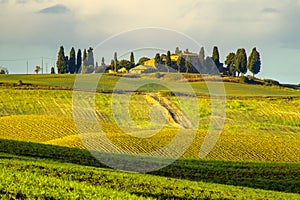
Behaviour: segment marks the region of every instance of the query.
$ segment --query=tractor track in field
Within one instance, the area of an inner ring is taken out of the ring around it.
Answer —
[[[194,128],[194,127],[192,123],[177,105],[176,105],[168,99],[167,98],[157,94],[151,93],[147,93],[146,96],[147,101],[153,105],[158,104],[163,108],[164,108],[167,114],[166,117],[169,123],[186,129],[190,129]]]

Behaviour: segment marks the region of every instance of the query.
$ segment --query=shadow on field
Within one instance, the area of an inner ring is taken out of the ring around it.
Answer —
[[[243,186],[262,189],[295,193],[300,194],[300,163],[282,163],[260,162],[219,161],[209,160],[180,159],[167,167],[149,174],[167,177],[197,181],[226,184],[228,185]],[[107,168],[92,156],[89,151],[80,149],[56,146],[34,143],[0,139],[0,152],[21,156],[25,156],[37,158],[48,159],[66,163],[71,163],[88,166]],[[124,162],[119,165],[126,164],[126,156],[107,154],[109,158],[113,159],[114,157],[118,159],[123,158]],[[149,164],[155,164],[155,163],[147,163]]]

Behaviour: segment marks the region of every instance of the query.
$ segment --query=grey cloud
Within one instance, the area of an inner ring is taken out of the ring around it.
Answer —
[[[39,11],[39,13],[46,14],[61,14],[66,13],[70,11],[69,8],[66,7],[66,6],[59,4],[57,5],[56,5],[49,7],[43,9]]]
[[[264,8],[262,11],[262,13],[280,13],[280,10],[273,8]]]
[[[24,4],[28,3],[32,1],[40,3],[44,2],[44,0],[16,0],[16,3],[19,4]]]
[[[8,0],[0,0],[0,4],[4,4],[8,2]]]

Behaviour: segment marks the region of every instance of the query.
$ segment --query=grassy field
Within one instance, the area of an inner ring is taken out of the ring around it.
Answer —
[[[273,86],[274,87],[266,86],[254,85],[234,83],[230,82],[224,82],[225,91],[227,96],[233,96],[237,97],[244,96],[252,96],[256,97],[261,96],[300,96],[300,90],[288,88]],[[0,82],[5,83],[13,83],[17,84],[21,80],[25,84],[32,84],[52,87],[59,88],[67,88],[72,89],[77,75],[0,75]],[[142,79],[144,83],[145,82],[153,80],[153,79],[161,81],[162,83],[166,82],[168,83],[170,82],[175,84],[179,91],[184,90],[184,82],[178,82],[178,78],[176,74],[172,76],[168,76],[165,78],[158,79],[153,76],[146,76],[142,78],[126,78],[126,84],[131,85],[137,85]],[[116,76],[108,75],[104,74],[99,81],[97,88],[100,91],[106,91],[110,92],[114,89],[116,82],[120,80],[120,76]],[[224,83],[217,82],[205,82],[202,81],[198,82],[193,82],[189,83],[193,88],[197,94],[202,95],[209,95],[207,84],[208,84],[213,88],[218,88]],[[143,91],[157,91],[163,88],[160,86],[154,85],[150,85],[139,88]],[[97,77],[100,75],[87,75],[87,83],[91,79],[88,77]]]
[[[102,198],[106,197],[131,199],[132,198],[168,199],[215,199],[219,198],[232,199],[295,199],[299,198],[299,188],[300,180],[296,178],[299,170],[299,165],[288,163],[265,163],[245,162],[190,160],[192,159],[179,160],[166,168],[160,170],[149,174],[134,174],[126,172],[120,172],[106,168],[94,159],[87,151],[78,149],[71,149],[64,147],[57,147],[50,145],[46,145],[5,140],[0,140],[0,145],[4,153],[0,154],[1,176],[1,193],[3,197],[52,198]],[[19,184],[11,185],[11,181]]]
[[[300,118],[298,111],[300,108],[300,99],[289,99],[250,98],[248,99],[227,99],[225,125],[219,141],[208,157],[212,159],[237,160],[270,161],[299,162],[300,142]],[[41,142],[49,144],[84,148],[78,136],[72,115],[72,92],[61,90],[18,90],[2,89],[0,93],[1,97],[1,103],[0,108],[2,116],[0,119],[0,138],[13,139],[22,141]],[[129,124],[126,119],[120,120],[117,126],[110,108],[111,94],[96,94],[96,109],[99,122],[101,126],[109,138],[121,147],[134,152],[153,150],[161,147],[167,144],[174,136],[177,132],[177,128],[168,123],[162,131],[154,136],[146,139],[136,138],[122,132],[118,125],[127,127],[131,135],[140,134],[141,129]],[[198,158],[199,148],[202,143],[208,128],[211,113],[210,104],[210,99],[202,97],[199,101],[200,113],[194,113],[191,108],[191,114],[200,116],[200,121],[196,137],[193,143],[183,157],[188,158]],[[151,105],[147,104],[147,99],[145,95],[134,95],[131,100],[129,111],[132,115],[133,120],[138,124],[142,126],[143,131],[147,130],[151,134],[150,118],[148,114]],[[185,101],[189,103],[189,97],[184,97]],[[141,147],[146,147],[150,149],[141,149]],[[168,97],[172,100],[175,97]],[[118,103],[122,106],[122,101]]]
[[[62,198],[122,198],[132,199],[136,198],[163,199],[227,198],[232,199],[299,199],[300,187],[300,113],[300,91],[296,89],[242,84],[228,82],[224,82],[227,98],[225,124],[217,144],[204,160],[199,159],[199,150],[207,133],[212,112],[212,104],[205,82],[189,82],[198,95],[198,105],[192,105],[194,99],[181,93],[182,104],[166,88],[156,85],[145,85],[133,93],[127,111],[134,122],[128,120],[120,115],[117,122],[111,107],[113,101],[111,92],[120,77],[104,75],[97,87],[98,92],[95,96],[95,115],[105,135],[118,147],[135,154],[157,150],[167,145],[177,134],[178,124],[174,115],[178,114],[180,106],[186,106],[186,114],[200,118],[194,141],[178,161],[167,167],[147,175],[118,172],[107,168],[94,159],[85,148],[78,134],[73,117],[72,102],[74,75],[0,75],[0,143],[1,183],[0,196],[7,198],[58,198],[60,194]],[[166,113],[167,120],[161,131],[156,132],[152,130],[162,122],[158,119],[152,124],[149,112],[157,102],[150,97],[148,92],[161,98],[161,102],[171,102],[174,106],[161,108],[154,112]],[[145,82],[156,78],[151,76],[140,78],[126,78],[126,85],[137,85],[141,79]],[[119,99],[114,106],[119,110],[125,105],[124,94],[121,92],[115,95]],[[176,76],[165,76],[162,81],[172,82],[176,80]],[[83,105],[89,105],[93,100],[90,96],[82,101]],[[174,85],[179,90],[184,89],[184,84],[180,81]],[[221,82],[209,82],[209,85],[219,89]],[[89,139],[97,139],[93,132],[83,136]],[[199,106],[199,112],[195,112],[190,106]],[[186,129],[185,139],[192,137]],[[10,182],[19,182],[14,186],[9,186]],[[87,114],[82,110],[82,117]],[[91,129],[87,123],[87,130]],[[122,128],[128,131],[124,133]]]

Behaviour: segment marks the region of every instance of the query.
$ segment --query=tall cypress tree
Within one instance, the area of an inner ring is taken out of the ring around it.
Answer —
[[[117,52],[115,52],[114,55],[114,63],[113,68],[115,69],[113,69],[116,73],[118,66],[118,61],[117,56]]]
[[[102,57],[101,62],[101,67],[105,67],[106,63],[105,65],[105,59],[106,58]]]
[[[110,67],[112,71],[113,70],[114,72],[114,62],[115,64],[114,59],[111,59]]]
[[[234,64],[235,53],[232,52],[228,54],[226,58],[225,63],[227,66],[227,67],[229,70],[230,75],[235,76],[236,74],[236,70]]]
[[[179,72],[184,72],[185,62],[184,58],[181,56],[179,56],[179,57],[176,64],[177,64],[178,70],[177,68],[179,74]]]
[[[83,56],[82,61],[83,59],[83,67],[84,67],[88,66],[87,59],[87,53],[86,49],[84,49]]]
[[[257,52],[256,48],[253,48],[251,53],[248,59],[248,64],[247,66],[248,70],[252,72],[253,76],[254,79],[255,74],[259,73],[261,68],[261,64],[260,55],[258,51]]]
[[[220,60],[219,51],[217,46],[214,46],[213,49],[212,58],[214,62],[216,67],[218,68],[221,73],[222,70],[220,68]]]
[[[72,74],[74,74],[76,70],[76,64],[75,66],[76,59],[75,50],[72,46],[71,52],[70,50],[69,65],[69,72]]]
[[[133,68],[135,65],[134,55],[132,51],[130,54],[130,59],[131,67],[129,68]]]
[[[82,63],[82,54],[80,49],[78,49],[77,55],[77,59],[75,73],[79,73],[81,71]]]
[[[170,51],[167,51],[166,59],[165,66],[166,67],[168,72],[169,72],[172,62],[171,64],[171,56]]]
[[[65,73],[69,73],[69,57],[67,56],[65,56],[65,60],[66,66],[64,74]]]
[[[58,53],[58,58],[56,63],[57,69],[59,74],[63,74],[66,73],[66,61],[65,57],[64,48],[63,46],[60,46],[60,49]]]
[[[238,49],[235,56],[234,62],[235,68],[236,68],[238,72],[238,76],[239,76],[241,72],[242,74],[242,75],[246,73],[247,73],[247,57],[246,52],[244,48],[240,48],[242,49]]]
[[[159,64],[161,64],[161,57],[159,53],[156,53],[154,60],[154,65],[157,67],[159,67]]]

